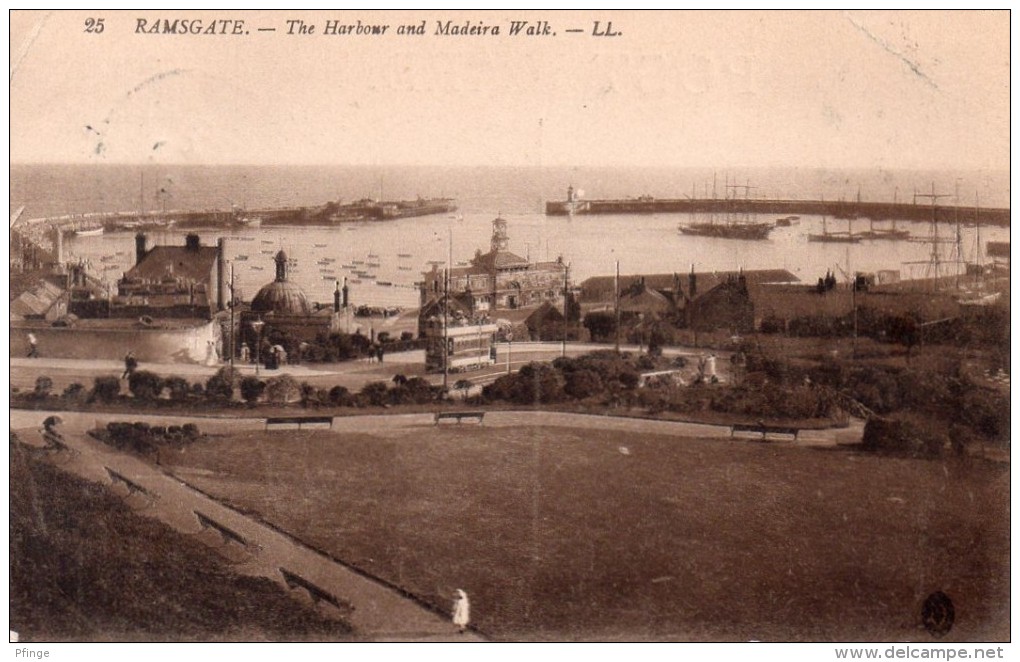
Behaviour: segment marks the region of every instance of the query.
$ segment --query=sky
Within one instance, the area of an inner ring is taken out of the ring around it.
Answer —
[[[11,162],[239,164],[294,164],[770,167],[1009,169],[1009,13],[828,11],[631,12],[610,10],[555,12],[461,11],[181,12],[109,11],[101,13],[15,11],[11,17]],[[139,18],[149,27],[160,19],[244,20],[245,35],[136,34]],[[321,34],[328,20],[390,26],[383,36]],[[436,36],[437,22],[499,28],[501,35]],[[554,36],[509,36],[510,20],[547,21]],[[317,29],[312,35],[287,35],[287,21],[302,19]],[[419,26],[425,21],[425,35],[397,35],[398,25]],[[103,17],[103,32],[86,32],[86,20]],[[593,36],[595,20],[604,33],[609,21],[618,37]]]

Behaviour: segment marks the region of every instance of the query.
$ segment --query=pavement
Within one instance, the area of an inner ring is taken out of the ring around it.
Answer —
[[[254,364],[235,362],[234,367],[244,376],[258,376],[264,380],[279,375],[289,375],[299,381],[306,381],[318,387],[329,387],[340,384],[355,392],[370,381],[389,381],[396,374],[424,377],[435,384],[441,384],[444,376],[439,373],[426,374],[424,350],[387,353],[382,363],[365,359],[333,363],[288,364],[274,370],[257,369]],[[46,375],[54,381],[53,390],[58,393],[75,381],[89,388],[97,375],[122,375],[124,367],[121,360],[10,357],[10,384],[20,389],[33,389],[37,376]],[[510,369],[515,370],[532,361],[551,361],[562,355],[579,356],[593,351],[611,349],[607,344],[536,342],[498,343],[496,364],[477,370],[449,375],[449,384],[464,378],[479,385],[493,381]],[[206,380],[226,364],[157,363],[143,362],[137,369],[150,371],[164,377],[177,376],[193,381]],[[663,349],[663,355],[669,357],[684,356],[694,361],[708,349],[671,347]],[[719,377],[727,379],[729,367],[729,354],[716,352]],[[636,345],[622,345],[620,351],[638,353],[642,349]]]

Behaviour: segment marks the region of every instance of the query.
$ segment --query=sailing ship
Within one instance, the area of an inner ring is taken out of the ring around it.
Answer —
[[[848,219],[848,228],[846,232],[830,232],[827,227],[827,216],[823,214],[822,223],[822,234],[808,234],[808,242],[846,243],[860,243],[862,239],[861,235],[857,235],[853,234],[852,225],[852,219]]]
[[[860,237],[865,240],[908,240],[911,236],[909,230],[897,229],[894,220],[891,228],[874,228],[874,219],[869,219],[869,229],[859,234]]]
[[[772,223],[752,220],[747,214],[743,220],[735,221],[732,213],[727,212],[727,223],[715,223],[714,213],[707,222],[700,222],[690,223],[679,227],[680,232],[688,235],[727,239],[760,241],[768,239],[771,232],[776,226]],[[745,200],[753,187],[749,185],[731,185],[727,183],[725,188],[730,189],[745,188]],[[727,201],[734,199],[728,197]]]

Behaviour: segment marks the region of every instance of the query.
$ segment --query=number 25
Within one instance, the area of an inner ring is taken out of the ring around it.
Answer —
[[[85,20],[85,32],[98,34],[104,32],[104,18],[93,19],[92,17]]]

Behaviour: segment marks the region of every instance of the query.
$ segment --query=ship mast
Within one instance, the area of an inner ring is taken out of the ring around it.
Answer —
[[[943,198],[950,197],[949,194],[937,194],[935,191],[934,182],[931,183],[931,193],[927,194],[921,194],[915,193],[915,198],[927,198],[931,200],[931,207],[930,236],[928,241],[931,245],[931,250],[929,260],[929,272],[933,277],[933,287],[936,291],[939,286],[941,259],[938,246],[942,241],[939,236],[937,217],[937,202],[939,198]]]

